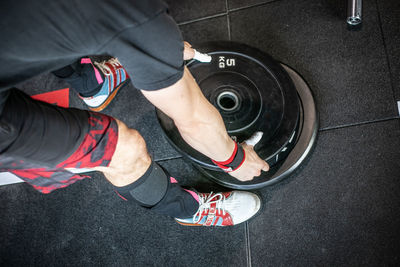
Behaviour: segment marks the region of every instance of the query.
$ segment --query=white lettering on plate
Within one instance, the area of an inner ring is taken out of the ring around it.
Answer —
[[[235,59],[233,58],[227,58],[226,60],[225,56],[219,56],[218,64],[219,68],[231,67],[236,65]]]

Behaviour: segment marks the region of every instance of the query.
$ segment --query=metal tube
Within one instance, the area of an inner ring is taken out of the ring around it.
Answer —
[[[347,20],[347,23],[352,26],[360,24],[362,21],[362,0],[348,0]]]

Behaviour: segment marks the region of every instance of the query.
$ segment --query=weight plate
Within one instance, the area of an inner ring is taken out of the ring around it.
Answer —
[[[243,190],[252,190],[257,189],[274,184],[289,176],[291,174],[300,166],[311,152],[317,138],[319,123],[315,102],[311,91],[308,86],[298,73],[287,66],[282,64],[284,68],[288,73],[293,81],[297,91],[301,104],[300,108],[299,129],[299,134],[296,139],[294,148],[290,151],[285,159],[271,168],[269,172],[263,172],[260,177],[255,177],[252,181],[242,182],[232,177],[226,173],[204,169],[198,165],[194,165],[205,175],[215,182],[229,188]]]
[[[205,44],[199,47],[199,51],[206,52],[212,56],[212,63],[203,63],[196,61],[191,61],[187,65],[207,99],[218,109],[225,123],[227,130],[231,137],[239,142],[246,140],[256,131],[262,131],[264,135],[260,142],[255,146],[255,150],[260,157],[264,159],[272,166],[284,159],[293,147],[298,134],[300,109],[297,93],[292,81],[286,71],[268,55],[254,48],[241,44],[230,42],[214,42]],[[203,168],[219,172],[223,172],[212,163],[210,159],[192,148],[183,140],[173,122],[168,116],[157,110],[158,119],[168,139],[179,152]]]

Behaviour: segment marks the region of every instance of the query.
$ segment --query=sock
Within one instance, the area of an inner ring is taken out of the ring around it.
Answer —
[[[184,219],[192,217],[197,211],[199,207],[199,202],[197,194],[193,191],[188,190],[183,188],[176,183],[169,182],[169,187],[163,199],[156,205],[150,209],[158,213],[171,216],[177,218]],[[175,180],[172,176],[169,178]]]
[[[79,62],[77,62],[72,65],[70,65],[55,71],[53,71],[53,74],[69,83],[73,89],[79,93],[83,97],[89,97],[93,96],[99,92],[102,87],[102,84],[99,84],[98,80],[97,80],[94,68],[91,64],[82,64]],[[104,74],[99,71],[99,73],[104,81]]]

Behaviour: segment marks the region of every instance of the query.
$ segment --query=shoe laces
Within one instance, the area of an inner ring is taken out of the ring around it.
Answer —
[[[117,58],[112,58],[106,61],[98,62],[94,62],[95,65],[102,71],[104,75],[108,76],[111,75],[112,72],[108,65],[105,64],[107,63],[117,68],[118,67],[122,67],[121,63],[119,62]]]
[[[221,211],[224,216],[226,212],[225,207],[225,196],[221,193],[214,194],[212,191],[211,193],[207,194],[199,194],[199,207],[198,211],[194,214],[193,219],[194,223],[198,223],[201,220],[203,212],[207,212],[207,216],[212,204],[216,204],[216,212]]]

